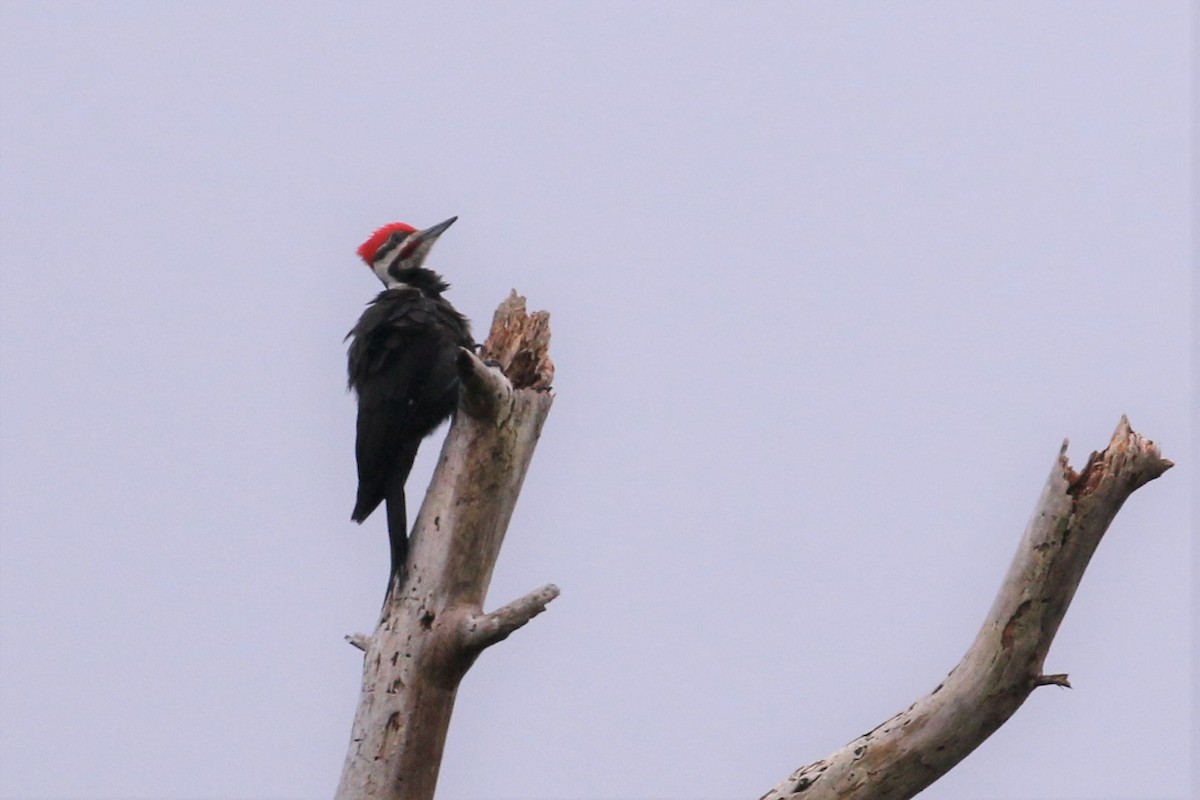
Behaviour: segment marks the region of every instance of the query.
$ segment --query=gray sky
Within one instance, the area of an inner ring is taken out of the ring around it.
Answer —
[[[319,798],[332,794],[348,741],[362,659],[340,637],[372,626],[388,569],[383,515],[352,525],[354,399],[344,391],[344,335],[379,285],[353,252],[374,227],[397,218],[422,226],[459,214],[431,260],[455,285],[449,296],[483,330],[510,287],[552,312],[558,394],[496,570],[491,607],[551,580],[564,590],[547,614],[478,661],[460,691],[440,782],[440,798],[751,798],[906,706],[955,665],[981,623],[1064,436],[1076,466],[1105,444],[1123,412],[1179,466],[1130,500],[1094,559],[1046,664],[1077,688],[1038,690],[1014,718],[925,798],[1181,798],[1187,795],[1192,714],[1189,489],[1196,484],[1189,402],[1189,8],[1184,2],[606,4],[5,3],[0,6],[0,531],[0,795],[6,798]],[[416,506],[440,443],[426,444],[409,488]]]

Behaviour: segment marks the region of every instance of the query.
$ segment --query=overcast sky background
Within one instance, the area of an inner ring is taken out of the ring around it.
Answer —
[[[448,297],[485,332],[494,308],[513,286],[552,314],[557,396],[496,570],[489,608],[552,580],[564,593],[541,618],[480,658],[460,690],[438,789],[441,799],[755,798],[801,764],[820,758],[930,691],[965,652],[986,612],[1065,436],[1075,466],[1106,444],[1122,413],[1179,465],[1132,497],[1099,549],[1048,658],[1047,671],[1069,673],[1075,689],[1040,688],[1011,721],[924,798],[1185,798],[1194,718],[1190,493],[1196,482],[1190,400],[1189,9],[1185,2],[631,3],[39,3],[0,2],[0,796],[7,798],[323,798],[334,791],[359,690],[361,656],[341,636],[372,629],[388,560],[383,515],[352,525],[354,400],[344,389],[344,334],[380,286],[353,251],[376,226],[398,218],[421,226],[460,215],[431,258],[455,286]],[[425,445],[409,489],[418,504],[442,435]]]

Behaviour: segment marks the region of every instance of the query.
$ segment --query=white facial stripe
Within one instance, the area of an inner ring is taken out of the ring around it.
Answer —
[[[406,241],[395,247],[380,260],[376,260],[373,265],[373,270],[387,288],[394,288],[408,285],[389,274],[394,266],[398,272],[399,268],[418,267],[422,265],[437,237],[419,242],[415,248],[409,247],[410,243]]]
[[[388,273],[391,267],[403,260],[403,244],[393,248],[390,252],[385,254],[383,259],[376,260],[373,265],[373,270],[388,289],[403,284]]]
[[[436,240],[436,236],[434,239],[424,239],[412,253],[412,259],[416,265],[422,265],[428,253]]]

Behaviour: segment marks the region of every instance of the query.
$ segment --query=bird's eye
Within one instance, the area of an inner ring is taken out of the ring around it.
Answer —
[[[386,240],[377,248],[375,255],[375,260],[378,260],[390,253],[398,247],[407,234],[398,231],[390,234]]]

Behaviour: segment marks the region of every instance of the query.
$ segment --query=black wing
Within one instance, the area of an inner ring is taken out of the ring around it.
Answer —
[[[358,394],[359,404],[356,447],[359,481],[357,502],[352,518],[361,522],[389,495],[401,492],[420,442],[453,412],[457,399],[456,349],[462,341],[471,341],[465,320],[439,298],[429,298],[413,290],[393,290],[382,293],[369,307],[350,334],[349,373],[350,385]]]

